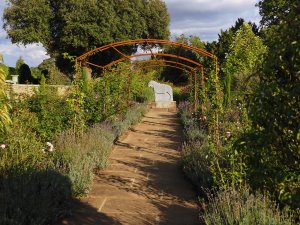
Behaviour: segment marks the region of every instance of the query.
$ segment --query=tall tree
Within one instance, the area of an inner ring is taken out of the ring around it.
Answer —
[[[264,46],[262,40],[257,36],[253,33],[251,25],[247,23],[243,23],[241,27],[236,33],[225,60],[224,65],[222,69],[226,76],[225,81],[225,89],[227,94],[228,100],[230,92],[232,86],[235,91],[241,92],[245,92],[257,89],[258,83],[258,70],[261,69],[267,50],[266,46]]]
[[[20,69],[23,64],[25,64],[25,63],[24,59],[20,56],[16,62],[16,67],[15,68],[17,73],[19,74],[20,73]]]
[[[69,54],[78,56],[87,51],[103,45],[117,41],[128,39],[145,38],[157,38],[166,39],[169,35],[169,15],[165,3],[161,0],[56,0],[8,0],[9,4],[4,13],[4,27],[13,43],[21,43],[25,44],[34,43],[42,43],[52,58],[61,59],[63,53],[68,52]],[[127,48],[123,49],[130,53],[137,48]],[[114,54],[110,54],[105,58],[115,56]],[[66,66],[62,62],[61,67]]]
[[[246,21],[242,18],[238,18],[238,19],[233,26],[226,30],[221,30],[221,31],[218,35],[218,41],[210,43],[207,44],[207,50],[210,51],[215,54],[218,58],[221,65],[223,64],[227,54],[229,53],[230,47],[234,39],[236,33],[242,26],[245,22]],[[251,27],[254,34],[258,36],[259,34],[259,30],[256,24],[249,21],[248,23]]]

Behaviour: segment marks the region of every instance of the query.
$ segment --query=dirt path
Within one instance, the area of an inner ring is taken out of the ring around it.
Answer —
[[[125,139],[117,143],[111,155],[109,166],[106,170],[100,172],[96,176],[93,187],[89,195],[80,202],[74,203],[73,216],[64,220],[60,224],[88,225],[101,224],[124,224],[137,225],[154,224],[187,225],[198,224],[196,198],[192,187],[184,178],[178,163],[179,157],[179,151],[181,144],[181,128],[174,112],[167,112],[151,110],[145,117],[128,135]]]

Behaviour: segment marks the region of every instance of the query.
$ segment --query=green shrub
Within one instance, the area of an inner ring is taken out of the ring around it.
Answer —
[[[194,142],[198,142],[202,143],[207,139],[207,135],[204,130],[203,130],[196,125],[195,124],[191,124],[191,125],[185,128],[184,131],[186,141],[189,142],[193,143]]]
[[[211,171],[211,166],[212,156],[209,149],[210,147],[206,139],[201,142],[194,142],[187,144],[183,145],[182,158],[182,164],[183,170],[188,178],[200,189],[207,188],[211,188],[213,184],[213,175]]]
[[[55,168],[70,179],[72,188],[72,196],[80,196],[85,194],[90,190],[94,176],[93,171],[95,168],[102,169],[106,167],[110,153],[114,140],[132,125],[139,121],[147,109],[145,105],[137,105],[127,111],[123,120],[116,121],[112,125],[107,122],[88,128],[85,132],[78,136],[78,134],[74,134],[73,130],[69,130],[62,133],[56,137],[54,144],[57,148],[52,157]]]
[[[129,99],[128,101],[127,87],[126,83],[128,78],[123,74],[109,73],[108,72],[102,77],[90,82],[88,87],[84,92],[85,96],[84,101],[84,110],[85,116],[87,121],[91,124],[104,121],[109,118],[119,113],[123,113],[128,106]]]
[[[138,102],[142,103],[153,102],[155,100],[155,96],[153,88],[147,87],[143,87],[145,88],[141,91],[143,92],[137,93],[134,97],[135,101]]]
[[[173,87],[173,95],[174,101],[176,101],[178,103],[184,101],[186,101],[188,98],[188,93],[186,89],[186,88],[177,87]]]
[[[102,124],[90,128],[80,136],[74,134],[71,130],[64,132],[57,137],[54,145],[58,148],[53,157],[55,168],[63,174],[69,177],[72,184],[72,194],[75,196],[85,195],[91,187],[93,179],[93,170],[96,168],[102,169],[106,166],[110,151],[112,147],[115,135],[110,126]]]
[[[55,59],[50,58],[45,60],[37,67],[46,78],[46,82],[47,84],[56,85],[69,85],[71,84],[71,80],[65,74],[60,71],[56,65]]]
[[[55,168],[55,170],[66,176],[70,179],[72,192],[72,196],[81,196],[85,194],[90,190],[93,179],[93,162],[92,158],[87,156],[83,156],[83,154],[79,151],[81,150],[79,144],[73,143],[67,148],[62,150],[58,150],[53,156],[53,161]]]
[[[117,137],[121,136],[131,125],[138,123],[146,112],[147,110],[147,106],[144,104],[138,104],[128,109],[126,112],[123,120],[118,120],[112,123]]]
[[[40,139],[34,131],[34,129],[38,124],[38,120],[35,114],[28,111],[28,110],[21,109],[15,111],[13,115],[12,125],[2,141],[6,146],[5,150],[0,152],[0,163],[1,169],[12,168],[20,167],[24,169],[32,167],[38,164],[41,164],[43,156],[42,150],[44,146]]]
[[[130,81],[130,92],[131,96],[130,97],[133,101],[142,103],[154,101],[155,97],[153,88],[148,87],[149,82],[154,79],[155,75],[155,73],[151,72],[146,72],[136,71],[135,73],[131,74]]]
[[[39,122],[37,127],[35,128],[38,135],[45,141],[50,141],[59,133],[65,130],[71,126],[71,117],[74,115],[69,105],[67,104],[66,99],[59,97],[54,90],[48,86],[41,85],[39,90],[33,96],[28,98],[23,104],[28,104],[24,107],[29,107],[30,111],[36,113]]]
[[[251,225],[255,224],[260,225],[292,225],[291,216],[286,213],[281,213],[277,206],[266,196],[259,194],[251,194],[249,188],[243,188],[240,192],[234,189],[230,189],[222,191],[217,192],[214,196],[210,195],[208,203],[204,203],[204,208],[202,218],[203,222],[208,225],[224,224],[229,225],[235,225],[239,224],[244,225]]]

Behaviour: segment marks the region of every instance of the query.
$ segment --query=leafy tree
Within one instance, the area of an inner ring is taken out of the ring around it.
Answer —
[[[41,79],[42,75],[41,70],[40,72],[39,68],[35,67],[31,67],[30,69],[31,75],[34,79],[39,80]]]
[[[219,62],[222,66],[224,62],[227,54],[228,54],[236,33],[243,25],[246,21],[242,18],[238,18],[238,19],[233,26],[226,30],[225,31],[221,30],[220,34],[218,34],[218,41],[215,41],[211,43],[207,43],[206,47],[208,51],[212,52],[214,54],[218,57],[219,61]],[[256,24],[251,22],[247,22],[251,26],[253,33],[257,36],[259,36],[259,30]]]
[[[46,82],[47,84],[56,85],[70,84],[70,79],[63,73],[59,70],[55,63],[55,59],[50,58],[43,61],[38,67],[38,68],[44,76],[46,78]]]
[[[20,69],[23,64],[25,64],[25,63],[24,59],[20,56],[16,62],[16,65],[15,69],[18,74],[20,74]]]
[[[265,42],[269,48],[269,51],[260,77],[261,83],[259,87],[251,98],[249,104],[249,115],[252,121],[252,130],[245,134],[244,140],[239,143],[247,150],[248,179],[253,187],[260,188],[265,187],[278,198],[282,203],[290,205],[295,209],[300,209],[299,174],[300,155],[299,150],[300,142],[299,138],[300,128],[300,34],[300,2],[291,0],[265,0],[259,2],[260,11],[262,18],[262,24],[265,30]]]
[[[68,52],[71,55],[78,56],[91,49],[113,42],[127,39],[146,38],[157,38],[166,39],[169,35],[169,17],[165,3],[161,0],[74,0],[67,0],[63,1],[59,0],[24,0],[20,1],[12,0],[8,0],[9,4],[4,13],[4,27],[13,43],[21,43],[25,44],[36,43],[42,43],[52,58],[56,58],[60,68],[65,68],[66,64],[62,57],[62,53]],[[136,50],[136,47],[125,47],[123,50],[129,53]],[[109,58],[116,57],[117,53],[111,52],[103,58]],[[94,58],[98,63],[100,58]]]
[[[20,84],[28,84],[32,82],[32,80],[30,68],[27,64],[25,64],[25,63],[21,65],[19,69],[19,80]]]
[[[257,36],[253,33],[252,28],[248,23],[244,23],[241,27],[236,33],[225,60],[223,70],[226,76],[225,80],[225,84],[227,96],[227,101],[230,96],[231,85],[233,85],[234,90],[240,92],[245,92],[253,90],[258,86],[258,76],[257,72],[261,67],[264,60],[267,49],[263,44],[262,40]]]

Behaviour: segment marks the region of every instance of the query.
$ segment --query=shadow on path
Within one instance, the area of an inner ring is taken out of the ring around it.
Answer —
[[[78,200],[75,200],[71,201],[71,205],[72,205],[69,216],[65,217],[64,219],[57,223],[55,224],[58,225],[66,225],[64,224],[73,225],[99,225],[106,224],[117,225],[121,225],[121,223],[115,218],[110,217],[103,213],[98,212],[97,209],[88,204],[83,201]]]

